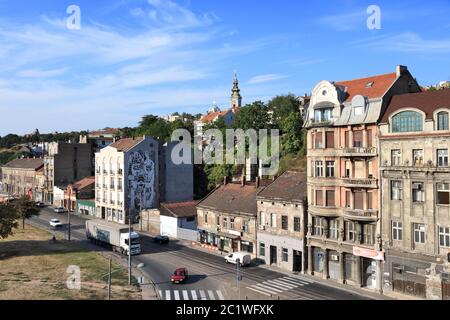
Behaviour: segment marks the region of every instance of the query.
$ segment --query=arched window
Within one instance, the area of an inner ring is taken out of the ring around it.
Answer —
[[[423,131],[423,117],[420,113],[412,111],[405,111],[399,113],[392,118],[392,132],[408,132]]]
[[[443,112],[439,112],[437,115],[437,130],[449,130],[449,113],[444,111]]]

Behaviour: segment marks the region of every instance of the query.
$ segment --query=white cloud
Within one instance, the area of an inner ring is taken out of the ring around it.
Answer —
[[[248,82],[250,84],[256,84],[270,82],[286,78],[286,76],[285,75],[277,74],[263,74],[265,75],[260,75],[252,77]]]
[[[352,12],[341,14],[331,15],[325,16],[319,19],[319,23],[325,25],[334,29],[338,31],[346,31],[366,28],[366,21],[368,16],[365,10],[360,10]]]
[[[58,68],[60,69],[46,70],[32,69],[20,71],[18,74],[19,77],[28,78],[45,78],[56,77],[61,75],[67,72],[68,68]]]

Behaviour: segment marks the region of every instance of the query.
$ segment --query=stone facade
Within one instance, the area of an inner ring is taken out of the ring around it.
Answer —
[[[41,182],[38,177],[39,175],[39,171],[43,169],[44,164],[42,159],[17,159],[8,163],[2,167],[2,173],[3,193],[17,197],[28,196],[35,201],[36,197],[36,190],[38,190]]]

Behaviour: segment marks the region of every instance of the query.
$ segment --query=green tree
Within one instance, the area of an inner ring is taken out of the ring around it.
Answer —
[[[296,96],[290,93],[287,95],[283,95],[277,96],[270,100],[268,104],[269,109],[273,111],[272,119],[275,126],[282,130],[282,124],[283,120],[287,118],[290,114],[295,113],[299,113],[300,103]]]
[[[285,118],[281,119],[282,134],[281,143],[281,149],[282,155],[297,153],[302,149],[304,141],[302,136],[303,132],[303,125],[301,115],[297,112],[293,112]]]
[[[18,227],[17,218],[17,214],[15,209],[13,206],[5,204],[0,204],[0,238],[4,239],[13,234],[13,230]]]
[[[223,164],[219,165],[205,165],[204,169],[207,177],[208,183],[208,190],[212,190],[213,189],[222,182],[224,177],[226,177],[231,178],[235,172],[234,167],[233,165]]]
[[[165,141],[170,141],[171,131],[169,122],[165,121],[165,120],[153,115],[148,115],[143,117],[139,124],[139,126],[136,131],[136,135],[142,136],[147,135],[145,136],[150,136],[158,140]]]
[[[38,216],[39,214],[39,210],[36,206],[35,202],[31,201],[27,196],[23,196],[17,201],[16,206],[16,210],[17,218],[22,220],[22,228],[25,229],[25,220],[32,218],[34,216]]]
[[[260,101],[256,101],[251,104],[247,105],[240,109],[239,113],[237,113],[234,124],[234,128],[238,129],[242,129],[245,131],[250,129],[254,129],[257,131],[261,129],[270,129],[270,117],[268,111],[269,111],[268,107],[264,103]]]

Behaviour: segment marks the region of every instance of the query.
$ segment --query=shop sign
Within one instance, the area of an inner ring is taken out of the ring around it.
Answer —
[[[357,256],[362,257],[368,258],[381,261],[384,261],[384,251],[378,251],[370,249],[359,247],[353,247],[353,255]]]

